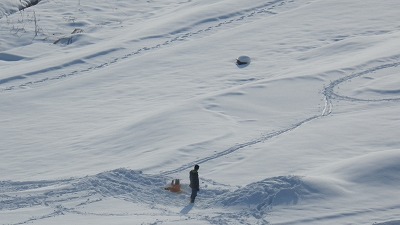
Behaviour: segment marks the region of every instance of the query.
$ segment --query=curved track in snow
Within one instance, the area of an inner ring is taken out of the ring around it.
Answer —
[[[332,104],[331,101],[332,99],[339,100],[348,101],[369,102],[373,102],[394,101],[400,101],[400,97],[398,98],[393,98],[371,99],[367,99],[353,98],[355,97],[341,95],[334,92],[334,88],[345,82],[349,81],[353,79],[367,75],[375,72],[389,68],[398,67],[400,64],[400,62],[395,62],[391,63],[383,64],[379,66],[378,66],[365,70],[361,72],[355,73],[332,82],[325,88],[323,93],[327,99],[328,104]]]
[[[325,105],[320,115],[314,115],[296,123],[289,127],[280,130],[265,134],[258,138],[251,140],[247,142],[238,144],[231,147],[227,149],[217,153],[201,159],[191,162],[173,170],[163,172],[162,175],[169,175],[183,171],[193,167],[195,164],[199,164],[204,163],[208,161],[213,160],[232,153],[250,146],[263,142],[291,131],[299,127],[308,122],[330,115],[333,109],[333,105],[332,100],[354,101],[365,102],[384,102],[388,101],[393,102],[400,102],[400,98],[391,98],[375,99],[371,100],[367,99],[359,99],[348,96],[344,96],[337,93],[333,90],[343,83],[359,77],[365,76],[369,74],[374,73],[378,71],[399,66],[400,62],[393,62],[391,63],[384,64],[366,69],[360,72],[354,73],[331,82],[330,84],[326,86],[322,92],[324,96]]]

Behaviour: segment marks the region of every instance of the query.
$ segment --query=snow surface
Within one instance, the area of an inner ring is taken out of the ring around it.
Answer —
[[[398,0],[373,1],[323,0],[252,0],[146,0],[90,1],[42,0],[37,5],[21,10],[31,1],[5,0],[0,3],[0,188],[0,224],[75,224],[199,224],[359,224],[400,225],[400,113],[400,17]],[[201,190],[194,205],[189,204],[188,172],[196,164],[200,165]],[[163,190],[175,177],[183,180],[182,193],[176,194]],[[242,55],[250,56],[252,64],[237,67],[236,58]]]

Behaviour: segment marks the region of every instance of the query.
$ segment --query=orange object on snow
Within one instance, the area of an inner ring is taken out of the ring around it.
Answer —
[[[170,191],[173,192],[181,192],[181,188],[180,181],[179,179],[176,179],[172,180],[172,181],[169,187],[165,188],[165,189]]]

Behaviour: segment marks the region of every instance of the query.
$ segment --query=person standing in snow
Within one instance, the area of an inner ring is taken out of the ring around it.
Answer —
[[[198,173],[199,165],[195,165],[193,170],[191,170],[189,174],[190,174],[190,186],[192,190],[191,197],[191,203],[194,203],[196,197],[199,190],[199,180]]]

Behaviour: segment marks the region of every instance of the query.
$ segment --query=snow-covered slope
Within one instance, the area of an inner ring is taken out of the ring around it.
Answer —
[[[229,0],[58,1],[42,0],[39,4],[13,14],[16,2],[3,2],[0,8],[5,16],[0,19],[0,186],[0,224],[385,224],[399,224],[400,146],[399,140],[400,78],[400,31],[398,1],[294,0],[250,1]],[[195,204],[189,205],[188,173],[195,163],[200,165],[201,190]],[[177,194],[165,191],[164,187],[174,178],[181,178],[183,193]],[[252,62],[246,66],[235,66],[235,59],[242,55],[250,56]]]

